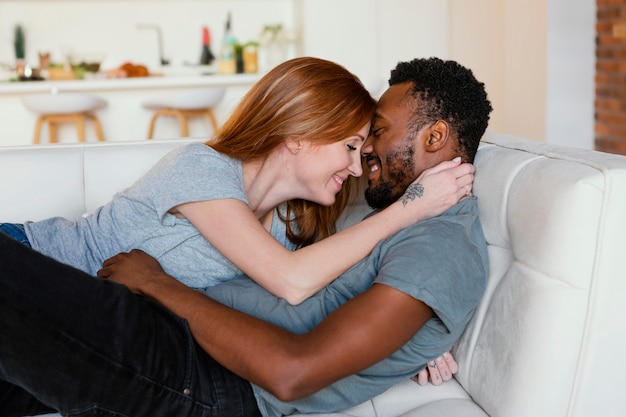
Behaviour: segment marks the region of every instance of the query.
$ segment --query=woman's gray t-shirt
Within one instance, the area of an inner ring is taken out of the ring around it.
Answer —
[[[243,181],[242,161],[221,154],[205,144],[195,143],[172,150],[131,187],[115,195],[109,203],[78,219],[70,220],[58,217],[25,224],[25,230],[33,248],[46,255],[94,275],[102,266],[103,261],[121,252],[140,249],[154,257],[160,262],[166,272],[192,288],[205,288],[242,275],[241,271],[212,246],[188,220],[177,217],[167,211],[182,203],[230,198],[239,200],[249,205]],[[291,249],[295,248],[286,238],[285,225],[274,212],[271,234],[282,244]]]

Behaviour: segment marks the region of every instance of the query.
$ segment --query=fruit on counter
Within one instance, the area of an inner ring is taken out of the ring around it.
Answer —
[[[146,66],[138,64],[134,64],[131,62],[126,62],[119,67],[119,68],[106,71],[107,78],[127,78],[142,77],[146,77],[151,75],[149,71]]]

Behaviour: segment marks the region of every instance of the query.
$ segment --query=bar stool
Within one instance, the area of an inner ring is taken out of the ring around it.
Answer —
[[[150,124],[147,138],[152,140],[154,132],[157,119],[162,116],[177,118],[180,126],[181,137],[189,137],[188,120],[193,117],[207,117],[214,132],[219,126],[212,110],[223,98],[226,91],[226,87],[212,87],[185,91],[176,91],[147,99],[141,104],[145,108],[154,111]]]
[[[28,109],[38,114],[33,140],[33,144],[40,144],[41,129],[44,123],[48,123],[49,129],[49,143],[57,143],[58,139],[57,134],[57,124],[64,123],[73,123],[76,127],[79,142],[85,142],[85,121],[90,120],[93,124],[98,141],[105,141],[101,125],[98,118],[94,112],[106,106],[107,102],[100,98],[90,94],[78,93],[53,93],[49,94],[36,94],[23,97],[23,102]]]

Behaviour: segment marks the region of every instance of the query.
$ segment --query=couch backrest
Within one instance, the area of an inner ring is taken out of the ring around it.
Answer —
[[[489,133],[484,139],[475,163],[476,173],[474,192],[478,197],[482,223],[489,246],[491,272],[487,293],[465,334],[456,347],[455,354],[460,363],[459,381],[475,400],[490,416],[525,417],[534,416],[605,417],[626,415],[626,386],[623,359],[626,348],[626,181],[626,157],[561,147]]]
[[[110,200],[113,194],[129,186],[142,175],[159,159],[170,150],[188,143],[202,140],[198,139],[158,140],[135,142],[120,142],[77,144],[62,144],[0,148],[0,222],[23,222],[27,220],[39,220],[54,216],[74,218],[91,211]]]

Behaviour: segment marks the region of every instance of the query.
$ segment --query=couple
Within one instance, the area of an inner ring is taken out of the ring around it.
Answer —
[[[419,182],[430,191],[409,205],[396,202],[370,218],[340,233],[335,233],[334,227],[349,198],[354,179],[362,174],[361,148],[368,135],[376,103],[354,75],[333,62],[305,57],[288,61],[276,67],[253,86],[213,140],[180,148],[166,156],[135,184],[89,215],[70,220],[58,217],[19,225],[0,223],[0,229],[39,252],[95,276],[105,261],[121,252],[140,249],[158,259],[165,271],[192,288],[202,289],[244,274],[274,294],[296,304],[312,295],[372,251],[377,242],[420,220],[437,215],[457,202],[461,194],[471,189],[471,175],[462,175],[463,170],[470,171],[471,165],[455,167],[452,188],[437,184],[439,175],[426,175]],[[343,257],[334,256],[341,249]]]
[[[486,276],[486,249],[478,221],[475,198],[466,198],[440,216],[414,225],[378,245],[371,255],[312,297],[295,307],[269,294],[247,279],[238,279],[203,290],[215,301],[164,274],[157,262],[139,251],[108,260],[100,274],[110,281],[80,279],[77,271],[41,257],[8,240],[2,240],[3,276],[0,292],[3,340],[0,345],[0,392],[13,392],[12,401],[3,401],[6,416],[49,410],[43,404],[79,415],[93,415],[108,409],[112,415],[286,415],[295,413],[332,411],[347,408],[381,392],[393,384],[412,375],[452,345],[468,321],[482,293]],[[392,73],[389,90],[382,96],[368,138],[361,147],[371,171],[367,199],[376,209],[385,207],[399,198],[402,207],[433,188],[413,182],[423,170],[458,155],[471,162],[487,124],[490,108],[482,84],[456,63],[430,59],[401,63]],[[119,281],[145,297],[136,296],[110,280]]]

